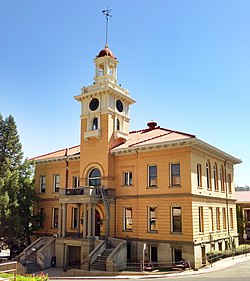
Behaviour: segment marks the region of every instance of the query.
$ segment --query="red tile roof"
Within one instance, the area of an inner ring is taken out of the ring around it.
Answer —
[[[32,159],[30,160],[34,160],[36,161],[49,159],[54,158],[60,158],[66,156],[71,156],[75,155],[80,154],[80,145],[72,147],[63,149],[53,152],[39,156],[35,157]]]
[[[150,126],[146,129],[135,131],[130,132],[127,139],[125,143],[123,143],[112,149],[112,153],[120,149],[133,148],[142,146],[147,145],[152,145],[165,142],[186,139],[190,138],[194,138],[196,136],[188,134],[167,129],[156,126],[157,124],[155,123],[155,126]],[[60,158],[66,156],[71,156],[79,154],[80,155],[80,145],[60,150],[43,155],[34,158],[31,160],[40,161],[56,158]]]
[[[134,147],[138,147],[142,145],[148,145],[179,140],[190,139],[188,138],[193,138],[196,136],[192,135],[163,128],[162,128],[158,126],[154,128],[135,131],[129,133],[128,138],[125,143],[123,143],[111,150],[114,151],[121,149]]]
[[[248,203],[246,202],[250,203],[250,191],[236,191],[235,193],[236,195],[237,203]]]

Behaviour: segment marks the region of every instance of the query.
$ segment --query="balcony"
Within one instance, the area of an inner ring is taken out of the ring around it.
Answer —
[[[60,188],[59,195],[59,203],[98,203],[102,202],[102,198],[101,187],[85,186],[87,187],[67,188]],[[114,198],[115,194],[115,190],[113,189],[103,189],[103,190],[105,197],[110,198],[108,199]]]

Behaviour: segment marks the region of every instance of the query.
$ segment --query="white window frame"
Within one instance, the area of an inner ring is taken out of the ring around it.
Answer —
[[[132,207],[124,207],[124,223],[123,227],[124,231],[132,231],[133,229],[133,215],[132,217],[133,212]],[[129,217],[131,218],[127,217],[127,211],[131,211],[131,217]],[[130,227],[127,226],[130,225]]]
[[[133,173],[129,171],[130,172],[123,172],[123,186],[132,186],[133,184]]]
[[[148,171],[147,175],[148,183],[148,188],[156,188],[157,186],[157,176],[158,178],[157,173],[158,173],[157,170],[157,165],[148,165]],[[150,170],[151,167],[156,167],[156,175],[151,175],[150,172],[151,168]],[[156,182],[155,184],[151,184],[151,181],[155,181]],[[151,179],[154,178],[155,178],[155,180]]]
[[[73,188],[76,188],[80,186],[80,177],[76,176],[73,176],[72,179],[72,184]]]
[[[59,220],[59,208],[53,208],[52,213],[52,228],[58,228]],[[55,220],[56,216],[56,211],[57,213],[57,225],[56,222],[56,218]]]
[[[170,163],[170,186],[172,187],[181,186],[181,166],[179,162],[175,162],[177,163]],[[172,167],[177,166],[179,170],[179,173],[174,173],[174,168]],[[175,183],[175,182],[177,178],[177,182],[178,182],[180,183]]]
[[[212,189],[211,182],[211,164],[209,160],[207,160],[206,163],[206,175],[207,189],[210,190]]]
[[[182,229],[183,229],[182,218],[182,207],[180,206],[171,206],[171,233],[176,234],[174,233],[178,233],[181,234],[183,230]],[[179,217],[180,217],[180,227],[181,229],[179,230],[175,230],[174,227],[174,209],[180,209],[181,211],[181,213]]]
[[[201,206],[198,207],[199,217],[199,231],[200,233],[204,233],[204,216],[203,207]]]
[[[216,228],[218,231],[221,230],[221,212],[219,207],[216,207]]]
[[[199,163],[198,162],[196,166],[197,178],[197,187],[202,187],[202,165]]]
[[[71,225],[72,229],[77,229],[78,214],[78,208],[76,207],[72,207],[72,227]],[[75,224],[76,221],[76,226]]]
[[[158,232],[158,208],[156,206],[152,207],[154,206],[149,206],[148,209],[148,232]],[[153,220],[154,221],[155,227],[155,229],[153,229],[151,228],[152,224]],[[152,217],[152,213],[154,212],[155,217]]]
[[[53,191],[57,193],[58,191],[59,193],[60,185],[60,174],[54,174],[53,177]]]
[[[41,175],[40,178],[40,193],[46,193],[46,176],[45,175]]]
[[[213,211],[213,207],[209,207],[209,215],[210,221],[209,219],[210,225],[210,229],[209,230],[210,232],[214,232],[214,224]]]

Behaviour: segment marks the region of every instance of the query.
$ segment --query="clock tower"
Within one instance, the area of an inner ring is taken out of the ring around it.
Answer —
[[[100,173],[100,179],[99,184],[114,188],[113,180],[114,176],[114,169],[113,156],[109,153],[110,149],[119,144],[126,141],[129,131],[129,106],[135,102],[130,96],[128,91],[117,84],[117,70],[118,60],[107,45],[101,50],[94,60],[95,68],[94,84],[81,89],[81,94],[74,98],[81,103],[81,148],[80,167],[81,185],[85,186],[89,184],[90,173],[94,169],[98,169]]]

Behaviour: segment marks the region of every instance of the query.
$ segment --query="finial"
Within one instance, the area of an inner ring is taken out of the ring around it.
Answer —
[[[106,41],[105,48],[108,47],[108,18],[111,17],[112,17],[111,12],[111,10],[107,8],[107,9],[102,11],[103,15],[104,14],[106,18]]]

